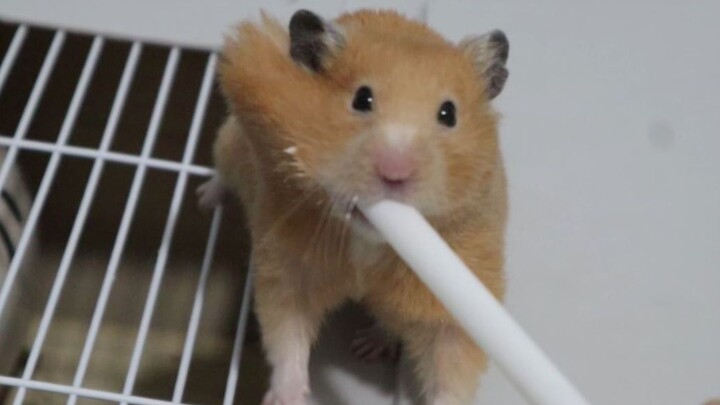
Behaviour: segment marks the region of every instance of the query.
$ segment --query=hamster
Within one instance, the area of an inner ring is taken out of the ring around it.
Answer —
[[[293,14],[287,28],[265,14],[259,22],[243,22],[226,40],[218,69],[220,85],[229,105],[229,114],[216,139],[213,153],[218,176],[200,190],[203,204],[217,203],[224,189],[237,194],[247,215],[255,272],[255,307],[272,376],[263,405],[306,405],[309,392],[308,361],[312,344],[325,315],[347,300],[356,300],[368,308],[386,332],[402,341],[404,353],[415,362],[425,404],[466,404],[472,401],[487,358],[356,208],[360,204],[387,198],[413,205],[425,216],[499,300],[504,295],[503,250],[506,215],[506,182],[498,139],[498,115],[490,104],[505,86],[509,45],[506,36],[498,30],[452,43],[424,24],[387,10],[358,10],[329,21],[305,9]]]

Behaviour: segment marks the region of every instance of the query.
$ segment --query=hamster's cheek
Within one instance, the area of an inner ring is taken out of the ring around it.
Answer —
[[[356,196],[364,198],[373,192],[371,187],[372,177],[372,165],[365,155],[354,150],[346,150],[327,160],[317,173],[317,178],[318,182],[333,198],[344,199],[351,199]]]
[[[445,212],[448,201],[448,182],[447,169],[443,158],[437,158],[429,162],[423,171],[423,175],[412,198],[412,204],[422,212],[427,215],[438,215]]]

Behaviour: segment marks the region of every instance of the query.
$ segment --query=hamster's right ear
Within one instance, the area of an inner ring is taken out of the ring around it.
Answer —
[[[307,10],[299,10],[292,17],[289,24],[290,42],[290,56],[297,63],[313,72],[318,72],[324,69],[335,55],[344,45],[345,39],[339,28],[332,23]]]
[[[459,47],[467,56],[471,58],[475,65],[476,71],[486,83],[487,95],[488,99],[492,99],[501,93],[509,74],[506,67],[509,51],[509,43],[505,34],[499,30],[493,30],[483,35],[479,36],[465,38],[459,43]]]

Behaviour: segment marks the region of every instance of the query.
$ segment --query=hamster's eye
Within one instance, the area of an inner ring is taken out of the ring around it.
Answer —
[[[365,112],[372,110],[373,98],[373,94],[371,89],[366,86],[361,86],[356,92],[353,101],[352,106],[354,110]]]
[[[442,124],[448,127],[454,127],[456,123],[456,108],[453,102],[449,101],[445,101],[441,105],[437,115],[437,120]]]

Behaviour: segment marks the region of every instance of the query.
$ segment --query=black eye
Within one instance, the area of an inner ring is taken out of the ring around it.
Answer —
[[[450,101],[445,101],[440,107],[437,116],[437,120],[442,124],[448,127],[454,127],[456,123],[456,109],[454,104]]]
[[[356,91],[352,105],[353,109],[360,111],[366,112],[372,110],[373,98],[373,94],[371,89],[366,86],[362,86]]]

